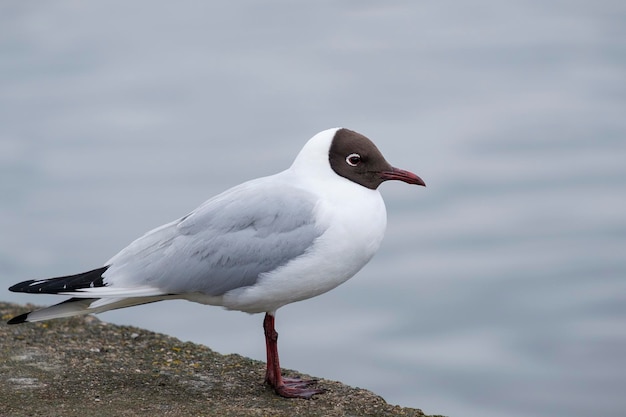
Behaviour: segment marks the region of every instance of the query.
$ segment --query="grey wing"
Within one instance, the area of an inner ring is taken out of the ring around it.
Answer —
[[[199,292],[211,296],[219,296],[233,289],[253,285],[262,273],[271,271],[302,255],[324,231],[316,224],[314,214],[315,200],[310,193],[285,184],[277,187],[257,181],[243,184],[213,198],[185,217],[150,232],[130,245],[111,260],[105,278],[109,285],[129,288],[146,286],[158,289],[161,293],[176,294]]]

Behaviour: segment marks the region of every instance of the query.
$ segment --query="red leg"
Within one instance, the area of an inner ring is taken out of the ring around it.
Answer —
[[[324,390],[319,389],[307,388],[311,385],[316,383],[316,380],[304,380],[297,378],[283,378],[281,374],[277,345],[278,334],[275,329],[275,317],[267,312],[263,323],[266,341],[267,363],[265,382],[272,386],[277,394],[289,398],[310,398],[314,395],[324,392]]]

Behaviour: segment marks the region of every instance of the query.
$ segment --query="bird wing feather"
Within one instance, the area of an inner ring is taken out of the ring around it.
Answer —
[[[212,296],[219,296],[231,290],[255,284],[261,274],[271,271],[304,254],[324,231],[315,220],[315,198],[311,193],[282,182],[269,183],[262,178],[235,187],[209,200],[183,218],[152,230],[129,245],[108,262],[109,267],[104,274],[105,287],[83,289],[86,295],[99,296],[99,290],[105,296],[122,296],[125,288],[146,288],[162,294],[179,294],[197,292]]]

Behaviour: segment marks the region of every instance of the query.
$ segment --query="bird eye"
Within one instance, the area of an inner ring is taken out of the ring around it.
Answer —
[[[361,161],[361,157],[360,155],[356,153],[352,153],[346,157],[346,162],[351,166],[357,166]]]

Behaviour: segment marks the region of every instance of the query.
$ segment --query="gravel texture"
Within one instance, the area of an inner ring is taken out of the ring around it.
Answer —
[[[328,391],[309,400],[280,398],[263,383],[265,363],[236,355],[221,355],[206,347],[137,328],[107,324],[92,316],[87,316],[8,326],[6,320],[35,307],[0,303],[0,417],[37,416],[100,416],[273,416],[424,416],[421,410],[389,405],[382,398],[367,390],[349,387],[338,382],[320,379],[319,385]],[[301,375],[296,372],[285,370],[288,375]]]

